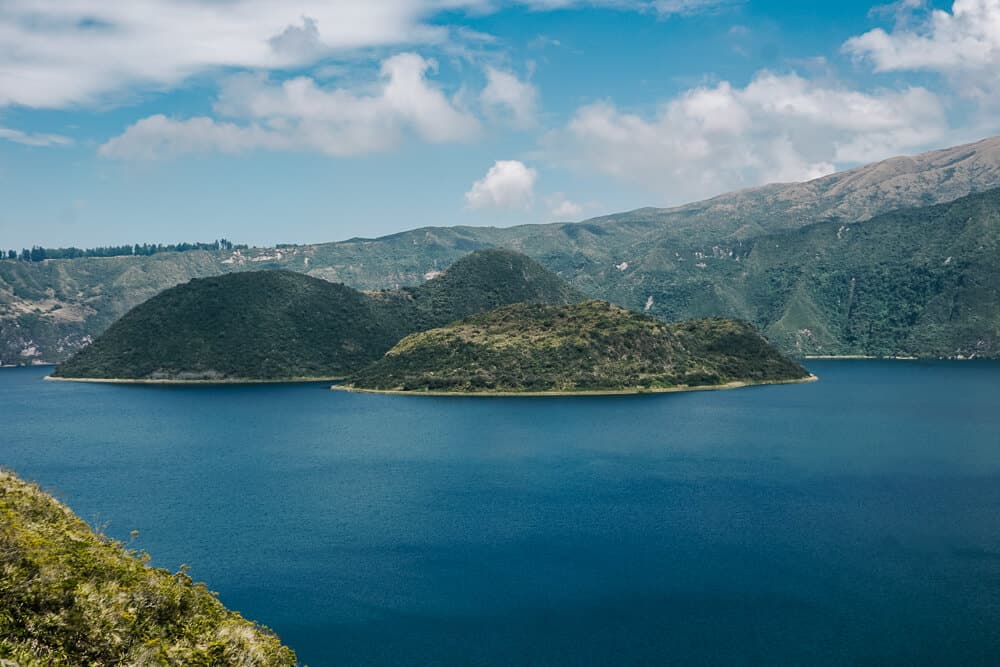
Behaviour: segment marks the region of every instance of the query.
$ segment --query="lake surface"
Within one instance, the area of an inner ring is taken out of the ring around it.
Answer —
[[[0,370],[0,463],[54,493],[86,520],[123,540],[134,528],[157,565],[174,569],[184,562],[229,606],[274,629],[312,667],[329,665],[920,664],[1000,664],[1000,363],[817,361],[807,364],[821,382],[717,392],[630,397],[523,399],[397,397],[330,392],[322,385],[168,388],[42,382],[46,368]]]

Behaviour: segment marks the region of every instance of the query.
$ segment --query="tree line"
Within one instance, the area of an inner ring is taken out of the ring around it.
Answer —
[[[23,249],[19,252],[13,248],[5,252],[0,249],[0,260],[19,260],[29,262],[38,262],[50,259],[68,259],[92,257],[149,256],[162,252],[182,252],[194,250],[217,251],[224,250],[245,249],[249,246],[242,244],[235,244],[225,238],[207,243],[149,244],[138,244],[115,246],[105,246],[83,249],[74,247],[60,248],[49,248],[38,246]]]

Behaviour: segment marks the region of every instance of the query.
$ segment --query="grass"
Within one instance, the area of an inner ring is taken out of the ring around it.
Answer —
[[[196,583],[183,571],[175,573],[148,566],[149,556],[96,533],[57,500],[7,471],[0,470],[0,633],[0,660],[24,666],[137,665],[271,667],[296,665],[295,655],[270,631],[225,608],[204,584]]]

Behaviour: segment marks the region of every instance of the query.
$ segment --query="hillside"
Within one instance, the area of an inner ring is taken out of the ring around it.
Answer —
[[[199,279],[167,290],[133,309],[90,345],[59,366],[56,377],[211,380],[246,377],[272,379],[307,377],[338,377],[380,355],[399,338],[393,334],[396,327],[365,295],[345,286],[286,271],[262,271]]]
[[[502,247],[525,253],[584,292],[636,310],[649,306],[649,313],[670,320],[707,316],[740,317],[770,331],[774,324],[743,289],[744,259],[764,238],[819,224],[836,228],[861,222],[893,210],[931,205],[1000,187],[1000,136],[980,142],[916,156],[895,158],[804,183],[768,185],[670,209],[646,208],[576,223],[519,226],[505,229],[461,227],[423,228],[381,238],[289,247],[211,252],[159,253],[151,257],[90,258],[39,262],[0,261],[0,364],[63,360],[131,308],[159,291],[193,278],[258,269],[286,269],[368,290],[416,286],[470,251],[490,247]],[[849,339],[833,332],[834,348],[854,353],[875,354],[880,346],[867,348],[864,339]],[[798,351],[784,332],[775,338],[789,353]],[[957,349],[966,343],[956,339],[944,347]],[[802,328],[821,329],[823,321]]]
[[[440,328],[408,336],[391,349],[383,358],[351,377],[343,388],[370,390],[482,393],[499,392],[544,392],[633,391],[794,381],[810,377],[802,367],[784,357],[750,326],[733,320],[713,319],[670,324],[599,301],[588,301],[568,306],[517,304],[498,308]]]
[[[583,296],[529,258],[503,249],[471,253],[441,275],[416,288],[394,292],[363,293],[345,286],[287,271],[257,271],[198,279],[165,291],[133,309],[87,347],[59,366],[53,376],[63,378],[105,378],[159,380],[320,379],[341,377],[377,359],[406,334],[447,323],[479,311],[515,301],[561,303],[581,300]]]
[[[585,295],[535,261],[520,253],[501,249],[490,249],[471,253],[459,259],[444,272],[419,286],[382,294],[383,299],[395,302],[400,316],[408,322],[406,333],[424,330],[452,322],[472,314],[490,310],[499,306],[516,303],[571,304],[587,299]]]
[[[196,584],[183,572],[175,574],[146,565],[147,557],[95,533],[67,508],[34,486],[0,469],[0,622],[0,663],[7,665],[66,667],[81,665],[218,665],[295,666],[295,653],[281,645],[276,635],[226,609],[203,584]]]
[[[766,332],[786,348],[814,354],[862,352],[879,356],[1000,357],[1000,189],[939,206],[894,212],[861,224],[836,226],[817,225],[757,243],[747,260],[749,277],[744,298],[755,306],[754,319],[766,324]]]

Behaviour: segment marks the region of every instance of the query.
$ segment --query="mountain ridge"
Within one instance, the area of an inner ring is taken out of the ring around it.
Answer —
[[[758,319],[740,295],[739,271],[710,271],[712,280],[692,274],[690,268],[726,257],[743,258],[762,237],[817,224],[854,224],[891,211],[945,202],[1000,186],[1000,137],[910,157],[897,157],[803,183],[764,185],[669,209],[649,207],[574,223],[553,223],[506,228],[472,227],[426,227],[373,239],[218,253],[200,251],[158,254],[148,258],[49,260],[37,264],[0,260],[0,362],[62,361],[132,307],[168,287],[194,278],[245,270],[283,268],[368,290],[420,285],[431,274],[473,250],[498,246],[525,253],[586,293],[635,309],[643,309],[651,298],[650,313],[669,320],[711,315],[745,318],[766,329],[773,323]],[[840,342],[846,353],[868,353],[873,351]]]

